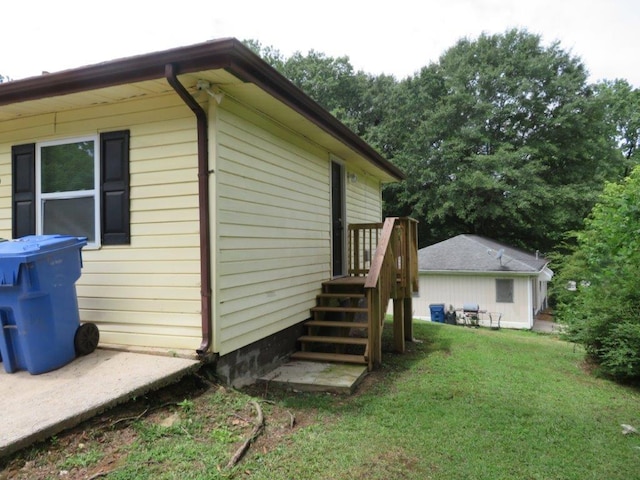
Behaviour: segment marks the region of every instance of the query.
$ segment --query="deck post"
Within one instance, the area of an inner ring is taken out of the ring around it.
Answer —
[[[398,353],[405,353],[405,325],[404,302],[402,298],[393,298],[393,324],[394,350]]]
[[[362,275],[362,269],[360,263],[360,230],[354,230],[352,234],[353,234],[353,240],[351,241],[352,251],[350,260],[349,260],[352,265],[352,271],[357,272],[356,275]]]
[[[404,340],[414,342],[413,331],[413,320],[412,297],[410,296],[403,298],[404,307],[403,310],[404,334]]]
[[[376,302],[375,295],[376,291],[374,289],[370,289],[366,292],[368,307],[368,345],[367,349],[368,355],[368,370],[372,371],[376,365],[377,345],[376,339],[378,336],[378,332],[376,327],[377,323],[376,318],[374,313],[376,309]]]
[[[370,321],[370,326],[369,330],[371,349],[370,353],[371,359],[370,363],[374,369],[380,366],[382,359],[382,353],[381,336],[382,332],[380,319],[381,317],[381,305],[380,290],[376,288],[371,290],[370,295],[370,307],[369,311]]]

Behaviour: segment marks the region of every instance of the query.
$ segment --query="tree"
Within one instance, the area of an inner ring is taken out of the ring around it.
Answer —
[[[284,58],[279,51],[253,41],[245,42],[290,80],[407,173],[407,181],[386,186],[384,194],[384,215],[412,216],[420,220],[420,239],[423,246],[460,233],[472,232],[531,249],[549,251],[562,240],[566,231],[579,229],[607,180],[620,180],[635,163],[639,134],[638,93],[621,80],[593,86],[587,84],[587,72],[581,61],[562,50],[557,42],[545,48],[539,36],[515,29],[500,35],[482,35],[476,40],[463,39],[443,54],[438,62],[424,67],[419,73],[400,82],[391,76],[373,76],[354,69],[347,56],[334,58],[315,51]]]
[[[608,183],[585,223],[585,229],[574,234],[578,242],[571,254],[559,262],[554,294],[558,300],[557,313],[559,320],[570,325],[569,336],[573,341],[583,344],[589,357],[599,364],[603,372],[623,381],[640,381],[640,285],[640,166],[636,166],[628,178],[618,183]]]
[[[614,81],[606,81],[596,85],[598,96],[605,110],[605,121],[610,130],[609,135],[613,137],[623,156],[622,167],[625,176],[627,176],[633,167],[640,162],[640,154],[637,150],[640,146],[640,90],[632,88],[626,80],[619,79]]]
[[[249,40],[244,43],[298,87],[356,133],[364,138],[371,137],[374,144],[376,136],[375,129],[387,118],[389,94],[396,84],[394,77],[384,75],[374,76],[355,70],[347,56],[334,58],[311,49],[306,55],[296,51],[290,58],[284,58],[280,52],[272,47],[265,47],[255,40]]]
[[[422,69],[419,74],[401,83],[396,117],[392,128],[398,143],[394,161],[409,174],[404,185],[387,188],[387,214],[410,214],[431,227],[422,240],[431,243],[462,231],[491,236],[498,240],[542,250],[549,250],[567,230],[577,229],[592,206],[605,180],[614,179],[621,160],[603,127],[604,110],[587,83],[587,73],[580,60],[564,52],[557,43],[543,48],[540,38],[525,31],[511,30],[502,35],[482,35],[475,41],[464,39],[443,54],[438,62]]]
[[[268,63],[282,73],[282,69],[285,59],[281,52],[272,46],[265,46],[257,40],[253,39],[248,39],[241,42]]]

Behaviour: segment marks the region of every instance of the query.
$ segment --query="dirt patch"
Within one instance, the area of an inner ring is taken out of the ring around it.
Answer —
[[[396,447],[390,447],[389,449],[379,454],[374,461],[366,462],[351,472],[351,477],[355,480],[386,479],[391,478],[396,479],[409,478],[408,472],[415,472],[416,466],[420,464],[420,459],[414,456],[409,456],[402,450]]]
[[[553,322],[555,321],[554,316],[553,310],[551,309],[545,309],[537,314],[535,317],[535,320],[539,320]]]
[[[118,406],[75,427],[5,458],[0,459],[0,479],[26,479],[63,478],[71,480],[93,478],[100,478],[103,473],[114,470],[126,455],[126,446],[136,441],[137,433],[131,425],[137,420],[168,412],[171,403],[175,403],[187,396],[194,396],[205,390],[196,377],[189,377],[176,384]],[[91,463],[91,467],[82,465],[83,462]]]
[[[232,431],[237,438],[246,439],[250,434],[255,424],[256,412],[251,403],[251,392],[241,392],[227,388],[200,375],[190,375],[178,383],[148,394],[112,409],[52,438],[4,458],[0,458],[0,480],[27,480],[53,478],[72,480],[82,480],[102,478],[126,464],[133,443],[140,440],[140,429],[135,426],[143,421],[146,425],[156,424],[170,429],[187,408],[190,418],[196,418],[206,425],[208,435],[215,431]],[[263,431],[253,443],[246,457],[267,452],[287,442],[287,437],[297,430],[317,421],[315,411],[291,411],[263,398],[259,393],[256,397],[264,412],[265,422]],[[228,446],[230,458],[243,441]]]

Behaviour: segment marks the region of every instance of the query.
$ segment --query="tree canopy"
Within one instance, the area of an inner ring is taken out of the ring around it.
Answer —
[[[420,245],[430,244],[460,233],[476,233],[518,246],[547,251],[559,243],[567,231],[579,229],[606,182],[622,179],[638,161],[637,150],[640,128],[640,94],[622,80],[589,85],[587,71],[580,59],[564,51],[558,43],[544,46],[539,36],[517,28],[501,34],[480,36],[476,39],[461,39],[435,62],[400,82],[392,76],[375,76],[354,70],[347,57],[332,58],[314,51],[285,59],[276,49],[264,48],[255,42],[249,44],[287,77],[407,173],[407,181],[387,186],[384,193],[386,215],[408,215],[420,220]]]
[[[402,129],[409,134],[398,162],[409,174],[409,181],[389,189],[395,198],[390,202],[404,214],[410,214],[426,222],[432,231],[428,235],[433,242],[464,231],[489,236],[513,244],[547,251],[561,239],[564,232],[578,227],[592,206],[604,181],[623,176],[622,158],[609,137],[603,135],[603,110],[587,80],[587,73],[582,63],[562,50],[557,43],[544,48],[539,37],[522,31],[512,30],[503,35],[482,35],[475,41],[464,39],[443,54],[438,63],[424,68],[419,75],[402,83]]]
[[[393,77],[384,75],[376,76],[355,70],[346,56],[334,58],[313,50],[304,55],[298,51],[286,59],[278,50],[271,47],[265,47],[255,40],[250,40],[245,43],[292,82],[357,134],[366,139],[374,128],[387,118],[390,108],[385,94],[395,87],[396,82]]]
[[[623,156],[624,176],[628,175],[633,166],[639,163],[640,155],[638,151],[640,144],[640,90],[632,88],[626,80],[618,79],[614,81],[605,81],[595,87],[605,112],[605,121],[610,130],[609,135],[614,137],[615,141]]]

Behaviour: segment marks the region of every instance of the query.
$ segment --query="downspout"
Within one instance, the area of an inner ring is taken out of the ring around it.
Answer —
[[[177,67],[171,63],[165,65],[165,77],[170,85],[177,93],[183,101],[195,113],[197,124],[198,176],[200,248],[201,303],[201,319],[202,341],[200,346],[196,351],[199,356],[205,356],[210,347],[212,338],[211,325],[212,299],[211,274],[210,225],[209,194],[209,182],[208,123],[207,114],[177,79]]]

